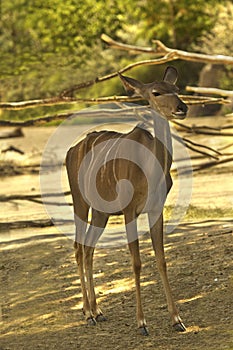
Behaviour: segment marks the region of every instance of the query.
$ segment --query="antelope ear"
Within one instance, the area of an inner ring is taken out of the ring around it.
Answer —
[[[172,66],[168,66],[165,71],[163,79],[163,81],[171,84],[175,84],[178,78],[178,73],[176,68]]]
[[[121,80],[122,83],[128,95],[131,96],[135,94],[137,95],[141,95],[144,85],[144,84],[137,80],[132,78],[121,75],[118,71],[118,75]]]

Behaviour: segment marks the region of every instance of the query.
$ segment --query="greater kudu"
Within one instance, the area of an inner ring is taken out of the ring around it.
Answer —
[[[154,135],[137,126],[127,134],[109,131],[92,132],[68,151],[66,161],[68,176],[73,200],[76,230],[76,237],[74,245],[80,278],[83,298],[83,311],[89,324],[95,325],[97,321],[102,321],[106,320],[97,304],[94,287],[93,272],[93,255],[95,246],[107,223],[110,214],[124,214],[129,249],[131,254],[136,286],[137,320],[140,332],[144,335],[148,334],[141,303],[140,284],[140,278],[141,264],[136,220],[139,214],[143,212],[148,213],[150,232],[159,272],[163,283],[172,324],[177,331],[185,331],[184,327],[173,299],[167,275],[163,241],[163,216],[162,211],[166,197],[172,185],[170,170],[172,161],[171,148],[171,136],[168,120],[174,118],[183,119],[187,112],[187,107],[177,95],[178,89],[175,84],[178,76],[177,70],[173,67],[169,67],[165,70],[163,81],[145,84],[134,79],[118,74],[128,94],[139,95],[149,102],[151,108],[159,113],[154,120]],[[88,214],[90,207],[92,211],[92,216],[89,228],[86,233]],[[143,163],[150,174],[148,180],[142,171]],[[103,206],[94,198],[98,193],[103,201]],[[158,163],[153,162],[148,154],[152,154]],[[137,150],[137,144],[143,148],[142,152]],[[152,181],[152,187],[147,181]],[[111,152],[112,156],[108,157]]]

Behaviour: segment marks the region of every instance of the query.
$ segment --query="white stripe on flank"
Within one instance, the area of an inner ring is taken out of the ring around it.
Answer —
[[[117,183],[119,179],[117,179],[116,170],[116,159],[118,159],[117,154],[118,156],[118,151],[121,145],[120,138],[121,138],[125,135],[123,134],[118,138],[119,144],[117,148],[116,146],[116,151],[115,155],[117,156],[114,157],[113,164],[113,173],[116,184]]]
[[[104,160],[104,167],[103,172],[101,178],[102,183],[104,180],[103,175],[106,170],[106,166],[107,162],[108,162],[108,157],[111,151],[115,146],[116,144],[119,140],[118,136],[115,140],[116,141],[112,141],[113,139],[108,140],[111,142],[113,142],[112,145],[107,152]],[[107,179],[109,186],[111,183],[109,177]],[[112,158],[111,155],[109,160],[112,160],[113,159],[113,163],[114,163],[115,156],[114,158]],[[113,169],[114,177],[115,177],[114,165],[113,164]],[[105,180],[106,182],[106,179]]]
[[[94,151],[95,145],[97,142],[101,137],[101,136],[105,136],[105,134],[100,134],[94,141],[91,146],[91,151],[90,149],[91,154],[91,158],[88,169],[87,170],[86,176],[88,177],[87,186],[87,188],[90,188],[91,184],[91,179],[92,169],[94,166],[95,162],[98,157],[98,155],[95,157]]]

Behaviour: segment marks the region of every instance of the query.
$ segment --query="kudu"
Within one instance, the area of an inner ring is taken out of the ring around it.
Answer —
[[[171,138],[168,120],[174,118],[183,119],[187,112],[187,107],[177,95],[178,89],[175,84],[178,76],[177,70],[173,67],[167,67],[162,82],[156,82],[145,84],[134,79],[119,74],[122,84],[130,95],[137,94],[149,102],[151,109],[159,112],[159,116],[153,120],[155,136],[143,129],[137,126],[127,134],[110,131],[92,132],[67,152],[66,164],[73,201],[76,230],[76,236],[74,245],[80,278],[83,300],[83,311],[89,324],[95,325],[97,321],[105,321],[106,319],[97,304],[94,287],[93,272],[93,257],[95,246],[107,223],[110,214],[124,214],[129,249],[131,255],[136,287],[137,315],[138,328],[141,334],[148,335],[146,324],[141,303],[140,278],[141,264],[136,220],[139,214],[143,212],[148,213],[151,238],[156,257],[157,265],[164,287],[169,311],[174,329],[178,331],[185,331],[185,327],[182,322],[173,298],[167,275],[163,241],[163,217],[162,210],[167,195],[172,185],[170,170],[172,161],[171,148]],[[127,203],[123,203],[125,199],[124,195],[127,191],[128,182],[130,182],[133,188],[130,199]],[[150,180],[154,181],[154,185],[150,186],[146,177],[140,167],[144,162],[149,174]],[[94,198],[98,192],[105,204],[98,207]],[[145,151],[154,156],[158,162],[154,167],[149,160]],[[90,207],[92,211],[91,223],[86,233],[88,214]],[[142,152],[133,149],[138,144],[144,147]],[[128,180],[127,184],[122,183],[122,190],[117,187],[121,180]],[[130,160],[132,155],[141,159],[139,163]],[[119,149],[123,149],[124,157],[120,156]],[[96,194],[93,189],[93,181],[97,189]],[[114,155],[107,160],[109,152]],[[160,123],[159,133],[155,130]],[[124,155],[129,151],[129,157]],[[84,161],[85,166],[81,167]]]

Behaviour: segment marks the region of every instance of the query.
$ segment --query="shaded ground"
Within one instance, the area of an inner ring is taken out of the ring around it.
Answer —
[[[178,349],[233,350],[233,313],[232,304],[233,270],[232,253],[233,249],[232,236],[233,225],[229,214],[232,207],[232,166],[228,165],[206,170],[193,178],[192,215],[176,229],[175,233],[166,236],[165,241],[166,254],[171,285],[187,330],[184,334],[177,334],[171,329],[163,291],[155,264],[155,260],[148,234],[141,237],[141,253],[143,265],[142,278],[142,297],[150,336],[145,338],[137,334],[136,328],[134,283],[128,250],[124,247],[108,250],[100,249],[96,251],[95,268],[95,277],[98,299],[104,312],[108,318],[108,322],[91,327],[86,326],[82,313],[80,287],[75,260],[73,256],[72,241],[52,227],[44,228],[29,228],[0,232],[1,248],[0,265],[1,284],[0,319],[1,323],[0,350],[69,349],[135,349],[151,349],[174,350]],[[10,222],[18,220],[46,218],[45,210],[40,204],[17,200],[1,204],[0,222]],[[26,171],[27,175],[1,178],[0,194],[31,193],[39,193],[39,183],[38,174],[32,175]],[[47,128],[25,130],[26,138],[16,140],[16,146],[24,150],[31,149],[34,163],[39,164],[40,152],[52,131]],[[26,164],[30,159],[26,156],[21,161]],[[212,146],[216,146],[216,141],[211,140]]]
[[[53,228],[47,229],[46,236],[42,232],[35,232],[35,238],[16,240],[8,244],[1,243],[2,325],[2,335],[0,339],[0,350],[43,349],[91,349],[95,348],[108,349],[190,349],[233,349],[233,320],[232,297],[233,278],[232,249],[232,226],[228,220],[221,220],[214,222],[204,222],[182,225],[176,233],[167,237],[165,246],[171,284],[183,319],[187,327],[187,333],[177,334],[171,329],[163,291],[157,271],[149,237],[144,235],[141,242],[141,248],[143,265],[142,282],[142,297],[150,333],[149,337],[138,336],[136,330],[134,284],[131,270],[129,253],[124,247],[110,251],[100,250],[96,251],[95,274],[98,296],[102,308],[108,317],[108,322],[92,327],[86,325],[82,317],[80,287],[72,250],[72,242],[64,236],[56,235]]]

